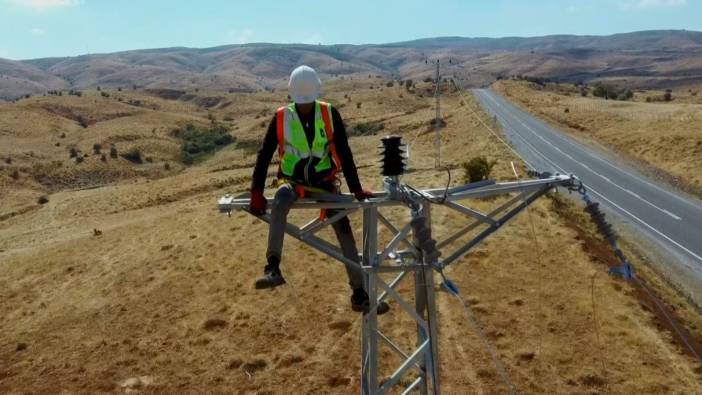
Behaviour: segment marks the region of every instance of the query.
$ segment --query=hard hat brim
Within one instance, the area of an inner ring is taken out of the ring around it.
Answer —
[[[292,99],[295,103],[301,104],[312,103],[317,100],[319,96],[318,94],[312,95],[295,95],[291,93],[290,95]]]

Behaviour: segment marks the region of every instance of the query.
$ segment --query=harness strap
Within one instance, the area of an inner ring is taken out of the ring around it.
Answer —
[[[285,145],[284,127],[286,106],[283,106],[278,109],[276,113],[277,133],[278,147],[278,151],[280,160],[282,166],[282,160],[284,155]]]
[[[276,186],[279,187],[284,184],[290,184],[293,188],[298,198],[305,198],[308,192],[323,193],[336,193],[339,191],[334,185],[330,191],[324,189],[298,184],[291,180],[285,178],[281,178],[277,180]],[[320,209],[320,213],[319,220],[324,221],[327,217],[327,209]]]
[[[319,101],[322,117],[324,122],[326,135],[333,161],[335,162],[336,168],[333,173],[337,172],[341,167],[341,162],[337,153],[334,142],[333,137],[333,129],[332,122],[329,115],[329,107],[327,103]],[[333,176],[329,178],[335,178],[335,174],[331,174]]]

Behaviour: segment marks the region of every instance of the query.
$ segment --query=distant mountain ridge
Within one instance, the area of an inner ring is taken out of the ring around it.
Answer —
[[[446,75],[455,75],[470,85],[486,85],[501,76],[520,74],[575,82],[602,79],[626,80],[628,84],[639,87],[683,85],[702,82],[702,32],[679,30],[656,30],[600,36],[555,35],[539,37],[472,38],[458,37],[440,37],[385,44],[349,45],[314,45],[258,43],[201,48],[181,47],[133,50],[113,53],[23,60],[19,61],[0,59],[0,99],[10,100],[28,94],[41,94],[49,90],[133,87],[188,89],[196,88],[229,91],[247,91],[283,86],[290,70],[303,63],[316,68],[325,77],[381,75],[388,78],[424,78],[433,74],[432,67],[424,62],[427,58],[452,59],[445,69]]]

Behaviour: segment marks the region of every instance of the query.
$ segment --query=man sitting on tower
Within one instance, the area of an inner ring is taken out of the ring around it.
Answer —
[[[278,189],[273,200],[264,275],[254,283],[257,289],[276,287],[285,283],[280,267],[284,235],[289,211],[294,202],[309,192],[339,193],[339,181],[336,176],[339,169],[343,171],[349,189],[359,202],[373,196],[361,187],[356,168],[342,119],[338,111],[329,104],[318,100],[321,82],[314,69],[304,65],[295,69],[290,76],[288,87],[293,103],[278,109],[271,122],[257,157],[252,179],[250,210],[254,215],[263,215],[266,210],[267,201],[263,194],[268,166],[277,147],[280,160],[277,183]],[[358,264],[346,264],[346,270],[352,290],[351,302],[352,310],[359,312],[367,312],[370,305],[368,295],[364,288],[362,272]],[[345,217],[332,224],[344,256],[354,262],[359,262],[359,257],[349,219]],[[377,308],[377,314],[384,314],[390,307],[383,301]],[[327,215],[334,216],[335,210],[327,210]]]

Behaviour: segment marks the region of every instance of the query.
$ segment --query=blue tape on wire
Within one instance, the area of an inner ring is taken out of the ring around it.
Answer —
[[[442,283],[442,287],[454,295],[459,295],[459,290],[456,284],[450,280],[445,278],[443,282]]]

